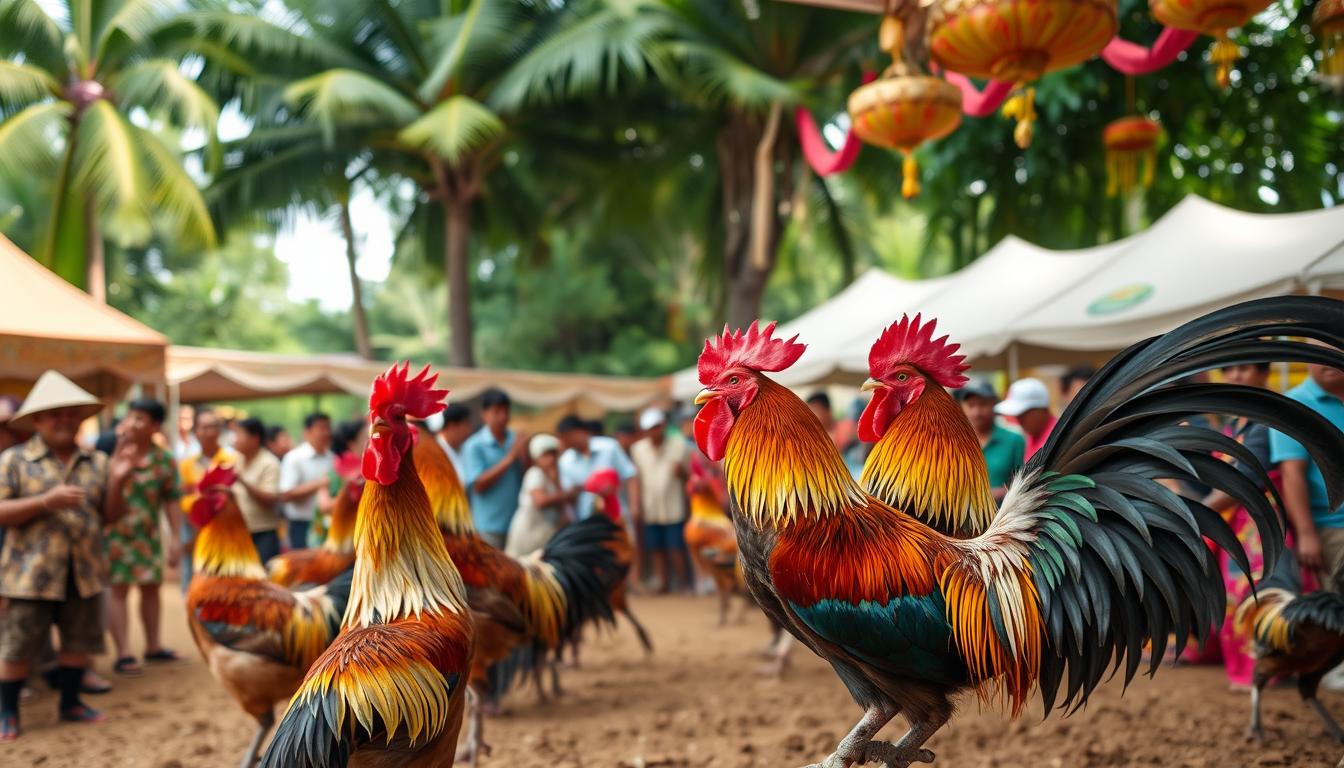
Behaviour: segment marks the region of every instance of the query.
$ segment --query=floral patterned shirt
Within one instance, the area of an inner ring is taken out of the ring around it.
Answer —
[[[69,569],[73,566],[73,580],[80,597],[91,597],[101,592],[106,585],[108,568],[103,545],[101,508],[107,485],[107,458],[99,452],[79,450],[68,468],[54,457],[40,436],[36,435],[28,441],[0,453],[0,500],[34,497],[62,483],[78,486],[86,492],[86,500],[76,507],[41,512],[23,524],[8,527],[0,557],[0,595],[13,598],[59,601],[65,600]]]

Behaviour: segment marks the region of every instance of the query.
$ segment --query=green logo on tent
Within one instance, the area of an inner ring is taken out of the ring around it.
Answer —
[[[1133,307],[1148,299],[1154,293],[1154,287],[1150,284],[1140,283],[1122,287],[1102,296],[1091,303],[1086,310],[1089,315],[1098,316],[1113,314]]]

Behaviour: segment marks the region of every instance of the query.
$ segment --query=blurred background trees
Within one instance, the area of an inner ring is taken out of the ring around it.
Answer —
[[[0,0],[0,231],[64,277],[156,327],[178,343],[282,351],[354,351],[364,355],[519,368],[654,375],[687,365],[706,331],[759,316],[787,319],[832,294],[870,265],[908,277],[934,276],[963,267],[1009,233],[1052,248],[1084,247],[1126,236],[1192,193],[1247,211],[1289,211],[1334,205],[1344,193],[1344,100],[1316,83],[1310,2],[1282,0],[1237,34],[1246,55],[1228,92],[1214,87],[1203,39],[1170,67],[1131,83],[1099,61],[1048,76],[1039,84],[1037,140],[1022,152],[1004,118],[967,119],[953,135],[920,151],[924,190],[913,202],[901,199],[899,158],[869,147],[846,174],[821,179],[802,161],[791,117],[794,106],[809,106],[835,143],[844,135],[844,100],[866,71],[881,69],[876,18],[762,0],[406,0],[395,4],[362,0]],[[1155,184],[1129,200],[1107,197],[1100,134],[1105,124],[1132,109],[1164,125]],[[1146,43],[1158,32],[1142,0],[1121,0],[1123,36]],[[315,228],[331,234],[320,242],[297,234]]]

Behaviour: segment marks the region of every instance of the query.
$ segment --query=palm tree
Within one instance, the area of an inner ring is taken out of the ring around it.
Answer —
[[[0,117],[0,174],[52,176],[50,210],[38,234],[32,255],[66,279],[105,301],[104,237],[122,245],[144,244],[155,230],[168,233],[186,247],[211,247],[216,234],[196,183],[184,168],[178,150],[161,136],[163,128],[203,132],[207,142],[213,141],[219,110],[214,100],[180,67],[180,58],[168,55],[163,44],[185,9],[159,0],[71,0],[41,4],[36,0],[0,0]]]
[[[711,155],[720,179],[721,210],[716,227],[721,231],[721,246],[709,253],[720,260],[728,323],[743,327],[759,316],[765,288],[776,263],[788,205],[801,178],[811,172],[800,160],[796,133],[786,110],[806,101],[817,90],[849,74],[849,83],[857,79],[856,51],[874,51],[877,26],[873,17],[768,0],[662,0],[653,6],[664,34],[651,45],[653,62],[673,61],[673,67],[658,66],[665,84],[699,115],[695,119],[713,132]],[[817,191],[833,209],[826,184],[817,178]]]
[[[346,136],[365,149],[376,167],[413,180],[422,187],[422,205],[434,208],[441,230],[444,269],[449,289],[450,362],[463,367],[473,365],[469,251],[475,211],[489,178],[503,161],[505,147],[527,121],[527,112],[552,101],[614,85],[623,73],[639,77],[646,69],[642,46],[656,33],[649,17],[615,0],[585,0],[564,4],[511,0],[449,0],[446,4],[424,0],[365,3],[343,10],[338,3],[304,0],[291,4],[310,33],[338,52],[320,71],[292,82],[284,91],[286,107],[323,134],[325,145],[335,151]]]

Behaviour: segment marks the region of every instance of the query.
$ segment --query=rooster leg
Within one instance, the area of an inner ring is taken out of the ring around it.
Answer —
[[[1261,742],[1264,740],[1264,733],[1261,724],[1261,692],[1266,681],[1257,674],[1254,679],[1250,694],[1251,712],[1246,734],[1247,741]]]
[[[275,724],[274,712],[268,712],[263,716],[258,718],[258,728],[239,768],[252,768],[256,765],[262,743]]]
[[[935,757],[933,752],[922,748],[923,744],[947,722],[949,715],[942,715],[924,721],[914,722],[908,732],[894,745],[886,742],[872,741],[868,742],[864,751],[864,761],[878,763],[884,768],[907,768],[914,763],[932,763]]]
[[[719,604],[719,620],[718,625],[722,627],[726,626],[728,622],[729,611],[731,598],[731,594],[722,590],[718,590]]]
[[[873,706],[867,709],[863,717],[837,747],[835,751],[822,763],[809,765],[805,768],[847,768],[864,762],[867,748],[874,737],[895,715],[895,711]]]
[[[1344,732],[1317,697],[1319,684],[1324,675],[1324,672],[1299,676],[1298,683],[1299,693],[1303,699],[1319,717],[1333,738],[1338,742],[1344,742]]]
[[[563,698],[566,694],[562,688],[560,682],[559,668],[560,664],[560,660],[552,660],[549,665],[550,671],[552,695],[557,699]]]
[[[483,741],[483,725],[482,696],[469,687],[467,691],[468,722],[465,742],[457,752],[456,761],[466,763],[473,768],[477,766],[481,754],[490,755],[491,747]]]

